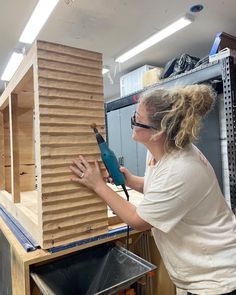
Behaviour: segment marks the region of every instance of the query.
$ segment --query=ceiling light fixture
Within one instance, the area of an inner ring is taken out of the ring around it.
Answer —
[[[60,0],[39,0],[39,1],[34,10],[27,24],[24,29],[23,33],[21,35],[19,40],[20,42],[29,44],[33,42],[42,28],[45,23],[55,7],[59,1]]]
[[[136,46],[120,56],[115,59],[115,62],[123,63],[124,62],[131,58],[150,47],[164,39],[183,28],[192,23],[193,19],[192,15],[187,15],[179,19],[165,28],[161,30]]]
[[[104,68],[103,67],[102,72],[103,75],[109,72],[110,70],[108,68]]]
[[[13,53],[10,58],[8,63],[1,77],[1,80],[5,81],[9,81],[12,77],[19,66],[23,58],[23,54],[21,53],[13,52]]]

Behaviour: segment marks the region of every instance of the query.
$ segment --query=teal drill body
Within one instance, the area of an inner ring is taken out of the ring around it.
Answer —
[[[101,157],[108,172],[110,176],[113,180],[114,184],[118,186],[119,185],[124,186],[125,184],[125,179],[124,175],[120,170],[120,166],[116,157],[114,153],[108,146],[101,134],[98,132],[97,128],[93,128],[96,135],[96,137],[101,154]]]

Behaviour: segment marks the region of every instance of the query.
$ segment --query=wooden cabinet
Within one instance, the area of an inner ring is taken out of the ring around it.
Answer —
[[[104,134],[104,110],[102,64],[102,56],[98,53],[47,42],[36,41],[30,50],[0,98],[0,152],[1,156],[0,167],[0,202],[7,210],[28,232],[39,245],[45,249],[99,235],[108,231],[107,205],[87,188],[71,182],[72,174],[69,167],[75,157],[82,153],[90,162],[101,157],[93,131],[90,127],[91,123],[96,123],[100,131]]]

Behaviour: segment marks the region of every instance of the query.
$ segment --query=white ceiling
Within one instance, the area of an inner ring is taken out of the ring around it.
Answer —
[[[167,61],[174,57],[184,53],[200,57],[204,57],[209,53],[217,32],[223,31],[236,37],[236,0],[201,0],[197,1],[183,0],[176,1],[166,0],[92,0],[60,0],[57,6],[39,35],[38,39],[59,43],[103,53],[103,63],[111,69],[111,79],[104,75],[104,94],[106,98],[112,98],[119,97],[119,76],[145,64],[164,66]],[[17,42],[38,0],[0,0],[0,34],[1,38],[0,55],[0,77],[13,50],[23,46]],[[193,4],[202,4],[205,8],[199,13],[194,13],[195,20],[192,24],[137,56],[120,65],[116,64],[114,60],[117,56],[177,19],[187,13]],[[0,81],[0,91],[4,89],[4,84]]]

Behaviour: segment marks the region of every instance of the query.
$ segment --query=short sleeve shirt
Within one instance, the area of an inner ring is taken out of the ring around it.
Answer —
[[[185,289],[197,294],[220,294],[229,292],[236,288],[236,222],[235,217],[222,195],[218,182],[213,169],[201,152],[193,145],[189,145],[186,149],[164,155],[159,162],[154,165],[149,165],[152,156],[148,151],[144,185],[144,198],[137,209],[138,216],[153,226],[152,230],[155,241],[172,280],[179,288]]]

